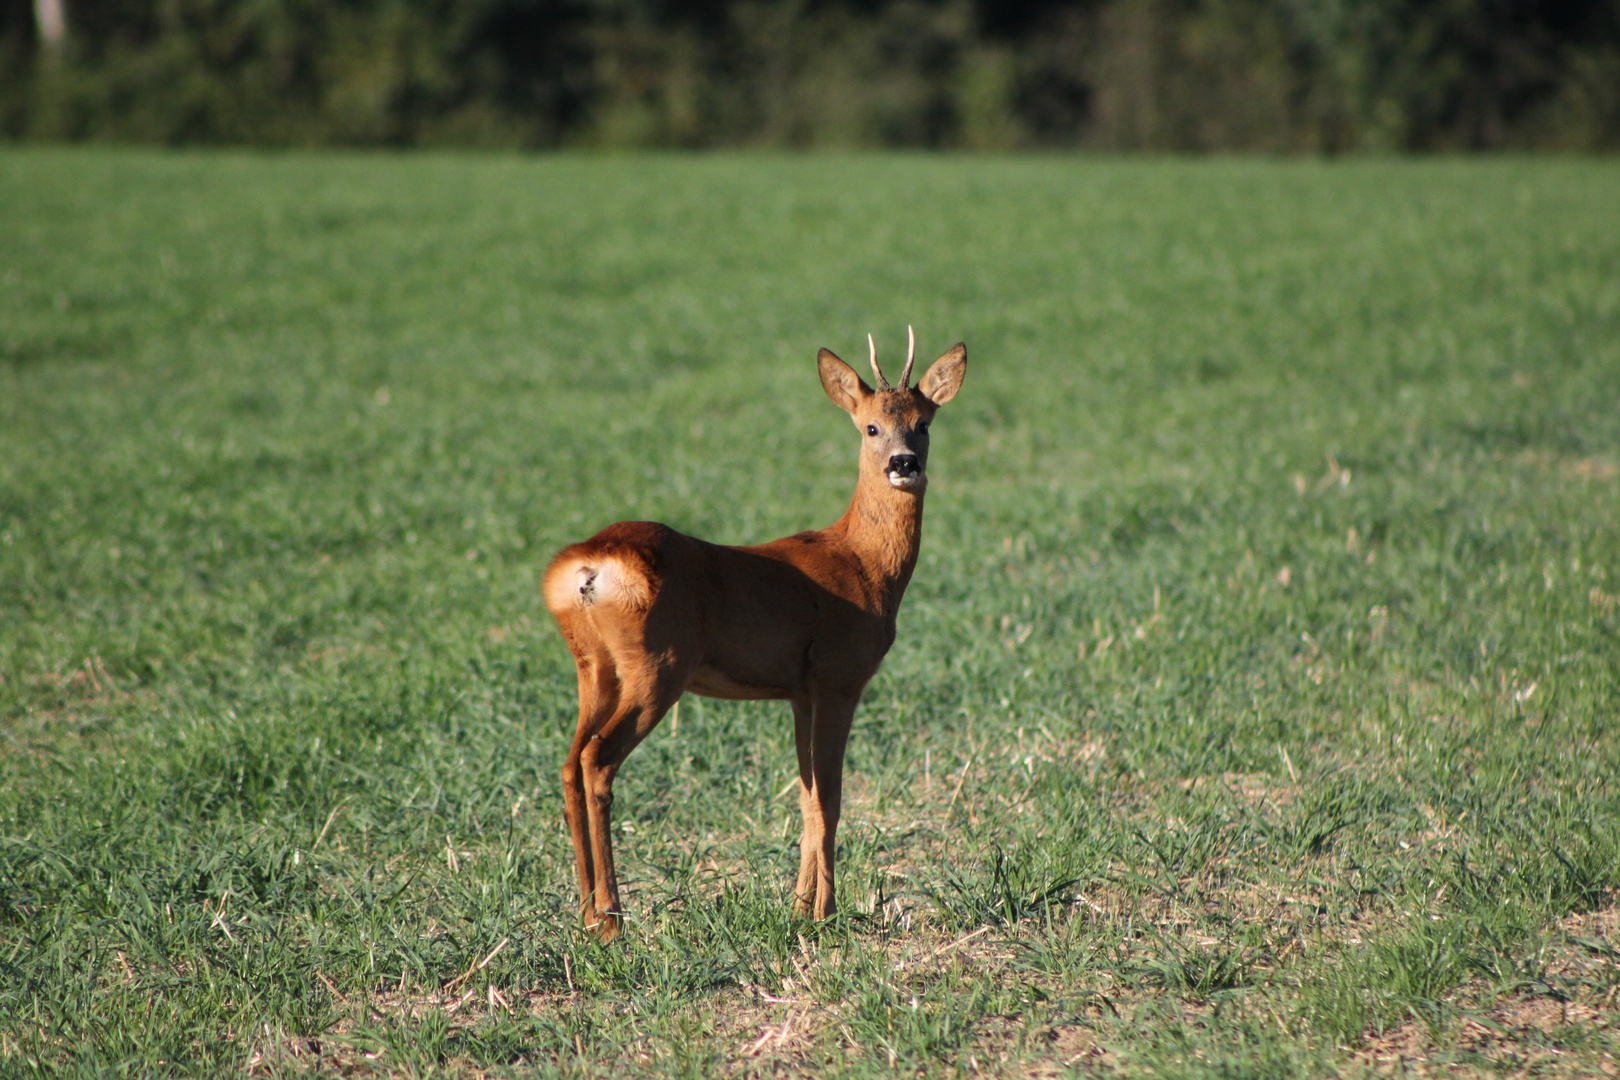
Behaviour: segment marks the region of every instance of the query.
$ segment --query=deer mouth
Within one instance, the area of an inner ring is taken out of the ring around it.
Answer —
[[[925,484],[925,478],[923,472],[903,473],[886,469],[885,475],[892,487],[899,490],[907,491],[919,489]]]

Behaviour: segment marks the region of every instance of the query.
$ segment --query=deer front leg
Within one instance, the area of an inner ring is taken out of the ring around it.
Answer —
[[[805,831],[801,843],[801,878],[796,906],[798,910],[810,893],[805,879],[808,871],[814,890],[808,913],[819,920],[836,913],[835,872],[836,833],[840,817],[843,759],[856,704],[854,699],[827,696],[815,698],[811,707],[809,750],[811,779],[807,792],[801,775],[801,804],[805,811]]]
[[[795,914],[805,916],[812,915],[816,891],[817,852],[819,848],[819,828],[813,829],[812,824],[820,816],[813,794],[814,782],[811,749],[812,721],[813,711],[809,700],[793,700],[792,707],[794,716],[796,752],[800,781],[800,802],[803,827],[800,849],[800,866],[794,890],[793,909]]]

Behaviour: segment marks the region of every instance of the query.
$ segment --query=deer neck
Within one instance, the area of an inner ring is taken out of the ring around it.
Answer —
[[[869,477],[864,470],[850,506],[832,530],[840,533],[861,566],[868,593],[885,614],[892,616],[897,610],[916,563],[919,551],[924,492],[904,492],[894,489],[880,471]]]

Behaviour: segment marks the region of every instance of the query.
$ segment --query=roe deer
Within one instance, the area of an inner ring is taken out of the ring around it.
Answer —
[[[622,916],[609,833],[613,780],[622,763],[686,691],[717,698],[788,700],[794,715],[803,829],[794,910],[822,919],[835,911],[834,859],[845,748],[857,702],[895,638],[897,612],[918,556],[931,422],[938,408],[956,396],[966,373],[966,348],[961,342],[937,359],[914,388],[908,386],[916,350],[914,333],[898,388],[890,385],[877,364],[875,344],[869,339],[876,391],[827,348],[817,354],[821,381],[828,397],[849,414],[862,434],[858,483],[849,509],[834,525],[751,547],[720,546],[650,522],[621,522],[559,552],[544,574],[543,595],[577,663],[580,711],[577,731],[562,770],[566,816],[575,848],[584,924],[606,942],[618,934]]]

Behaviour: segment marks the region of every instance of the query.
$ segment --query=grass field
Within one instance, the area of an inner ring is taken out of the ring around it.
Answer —
[[[1620,162],[1565,160],[1303,162],[956,158],[280,156],[6,149],[0,167],[0,1076],[1045,1076],[1587,1075],[1620,1067]],[[536,589],[550,553],[616,519],[652,518],[721,542],[754,542],[834,520],[852,489],[857,437],[817,385],[817,346],[860,360],[867,330],[895,358],[911,322],[925,360],[965,338],[969,379],[937,424],[923,552],[888,663],[868,691],[850,744],[838,919],[812,926],[787,913],[799,825],[787,707],[691,700],[625,766],[615,813],[630,932],[605,949],[581,935],[557,773],[575,718],[574,671]]]

